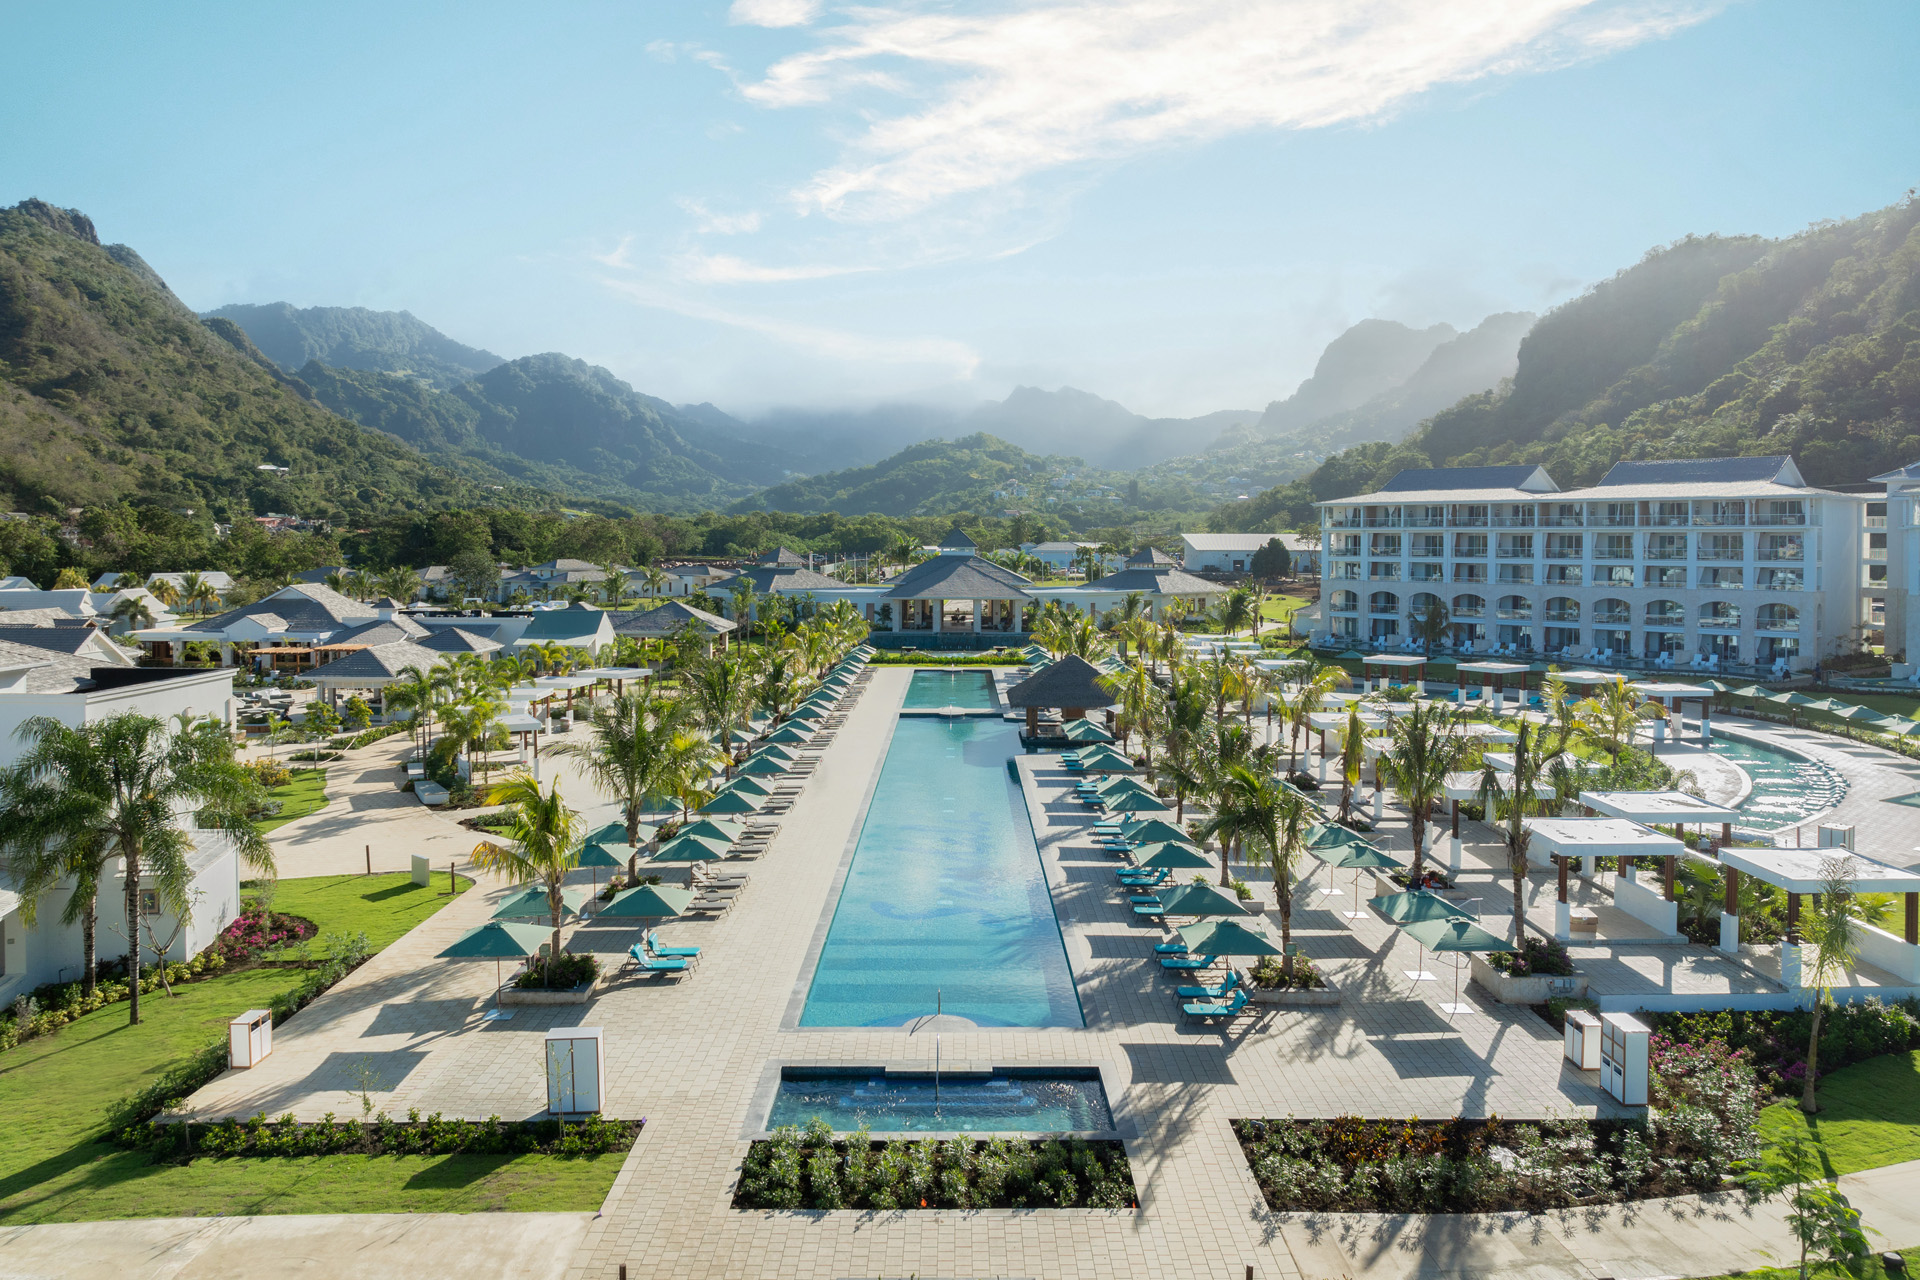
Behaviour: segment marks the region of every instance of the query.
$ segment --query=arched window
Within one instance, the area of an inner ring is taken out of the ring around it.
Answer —
[[[1349,590],[1341,590],[1333,593],[1331,599],[1331,609],[1337,612],[1354,612],[1358,610],[1359,603],[1357,594]]]
[[[1429,609],[1438,606],[1444,608],[1443,602],[1436,596],[1430,593],[1423,592],[1413,595],[1409,607],[1411,613],[1424,616]]]
[[[1545,604],[1545,617],[1548,622],[1570,623],[1579,622],[1581,615],[1581,607],[1579,602],[1571,597],[1550,597]]]
[[[1701,625],[1723,628],[1739,628],[1741,620],[1740,610],[1737,605],[1724,601],[1715,601],[1700,606],[1698,618]]]
[[[1601,599],[1595,606],[1593,621],[1600,625],[1623,626],[1629,625],[1631,621],[1631,607],[1628,602],[1615,598]]]
[[[1684,621],[1684,609],[1678,602],[1670,600],[1657,600],[1647,603],[1645,619],[1647,625],[1680,626]]]
[[[1379,615],[1390,615],[1399,613],[1399,597],[1392,592],[1380,591],[1373,593],[1370,597],[1369,607],[1371,613]]]
[[[1756,629],[1767,631],[1798,631],[1800,623],[1799,612],[1795,606],[1784,604],[1767,604],[1759,607],[1756,612]]]
[[[1532,602],[1529,598],[1517,595],[1508,595],[1499,598],[1496,606],[1500,617],[1511,619],[1531,619],[1533,612]]]
[[[1484,616],[1486,604],[1483,597],[1473,594],[1460,594],[1453,599],[1452,613],[1455,618]]]

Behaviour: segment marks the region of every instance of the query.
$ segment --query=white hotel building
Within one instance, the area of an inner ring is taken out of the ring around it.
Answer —
[[[1719,666],[1803,669],[1852,645],[1866,616],[1865,497],[1809,487],[1789,456],[1619,463],[1594,487],[1563,492],[1542,467],[1528,465],[1403,471],[1377,492],[1320,503],[1325,559],[1319,638],[1375,648],[1404,643],[1409,616],[1439,601],[1448,611],[1451,648],[1516,645],[1538,656],[1606,654],[1614,661],[1691,663],[1693,654],[1719,654]]]

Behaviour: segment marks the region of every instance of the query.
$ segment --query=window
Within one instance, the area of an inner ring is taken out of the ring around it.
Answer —
[[[1349,590],[1341,590],[1332,593],[1331,602],[1331,609],[1337,612],[1354,612],[1358,610],[1359,605],[1357,593]]]
[[[1445,538],[1443,534],[1421,534],[1410,538],[1410,552],[1413,556],[1427,558],[1442,558],[1445,554]]]
[[[1372,537],[1371,554],[1377,556],[1399,556],[1401,551],[1401,534],[1390,534],[1374,533]]]
[[[1652,508],[1650,523],[1655,526],[1684,526],[1690,523],[1691,514],[1689,501],[1665,501],[1651,504]]]
[[[1759,607],[1756,611],[1755,629],[1762,631],[1797,631],[1801,625],[1798,608],[1788,604],[1767,604]]]
[[[1488,523],[1488,507],[1483,504],[1462,504],[1454,507],[1451,522],[1455,527],[1486,527]]]
[[[1412,596],[1409,606],[1409,614],[1424,616],[1428,610],[1437,606],[1443,608],[1444,604],[1439,597],[1427,592],[1421,592]]]
[[[141,889],[139,893],[140,901],[140,912],[142,916],[158,916],[160,912],[157,896],[157,891],[153,889]]]
[[[1368,565],[1368,577],[1372,580],[1398,580],[1401,576],[1401,564],[1397,561],[1370,561]]]
[[[1679,626],[1684,624],[1685,612],[1680,603],[1672,600],[1654,600],[1646,605],[1645,622],[1648,626]]]
[[[1532,534],[1509,534],[1500,536],[1498,546],[1498,554],[1501,558],[1524,559],[1532,559],[1534,552],[1534,543]]]
[[[1482,564],[1455,564],[1453,570],[1453,581],[1457,583],[1485,583],[1488,579],[1486,566]]]
[[[1581,607],[1578,601],[1566,596],[1556,596],[1548,599],[1545,604],[1543,617],[1546,622],[1563,623],[1579,622],[1581,616]]]
[[[1499,566],[1498,581],[1502,583],[1521,584],[1531,584],[1534,580],[1534,566],[1530,564],[1504,564]]]
[[[1456,534],[1454,540],[1454,557],[1466,559],[1484,559],[1487,554],[1488,542],[1485,534]]]
[[[1738,629],[1740,625],[1740,609],[1738,605],[1725,601],[1714,601],[1700,606],[1698,614],[1699,625],[1703,627],[1712,627],[1728,629]]]
[[[1634,571],[1631,565],[1595,566],[1592,582],[1593,586],[1613,586],[1631,588],[1634,584]]]
[[[1621,534],[1596,535],[1594,550],[1594,558],[1598,560],[1633,560],[1633,535]]]
[[[1803,557],[1803,537],[1796,534],[1769,534],[1761,536],[1757,559],[1764,561],[1801,561]]]
[[[1708,534],[1701,536],[1698,558],[1704,561],[1744,560],[1744,534]]]
[[[1756,585],[1763,590],[1801,590],[1803,583],[1802,572],[1798,569],[1767,568],[1759,571]]]
[[[1868,542],[1867,559],[1871,561],[1883,561],[1887,560],[1888,536],[1885,532],[1873,532],[1868,535]]]
[[[1649,587],[1675,589],[1685,589],[1687,572],[1684,567],[1648,567],[1645,571],[1645,585]]]
[[[1550,559],[1581,559],[1583,555],[1583,536],[1576,534],[1549,534],[1545,555]]]
[[[1552,585],[1580,586],[1583,578],[1583,568],[1579,565],[1553,564],[1545,567],[1544,583]]]
[[[1629,528],[1636,524],[1637,508],[1636,504],[1630,502],[1597,504],[1595,512],[1595,524],[1606,527]]]
[[[1439,582],[1444,580],[1444,566],[1440,563],[1434,562],[1430,563],[1416,562],[1410,566],[1410,578],[1414,581],[1424,581]]]
[[[1369,599],[1369,612],[1376,615],[1396,615],[1399,611],[1399,598],[1393,592],[1374,592]]]
[[[1482,596],[1471,594],[1461,594],[1454,597],[1452,611],[1454,618],[1484,616],[1486,602]]]
[[[1741,589],[1744,581],[1744,570],[1740,568],[1711,567],[1700,569],[1698,582],[1701,589]]]
[[[1594,607],[1593,619],[1596,624],[1606,626],[1625,626],[1631,623],[1631,607],[1627,601],[1615,598],[1609,598],[1598,601]]]
[[[1662,654],[1680,653],[1684,647],[1684,634],[1678,631],[1661,631],[1649,630],[1644,633],[1644,653],[1647,658],[1655,658]]]
[[[1687,560],[1687,537],[1683,534],[1652,534],[1647,536],[1646,551],[1646,558],[1650,560]]]
[[[1530,598],[1517,595],[1507,595],[1500,598],[1497,605],[1498,617],[1505,619],[1531,619],[1533,615],[1533,607]]]

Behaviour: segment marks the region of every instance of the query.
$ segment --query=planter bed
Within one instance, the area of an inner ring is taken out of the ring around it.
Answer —
[[[804,1130],[782,1129],[773,1138],[753,1141],[744,1159],[731,1207],[747,1210],[957,1210],[1008,1209],[1129,1210],[1139,1206],[1130,1165],[1119,1140],[926,1139],[870,1140],[864,1131],[837,1136],[817,1119]]]
[[[1498,972],[1478,954],[1470,956],[1470,980],[1482,987],[1498,1002],[1504,1004],[1543,1005],[1551,998],[1580,998],[1586,995],[1588,980],[1585,975],[1556,976],[1542,975],[1512,976]]]
[[[1287,1007],[1317,1007],[1336,1006],[1342,1003],[1342,994],[1339,989],[1329,985],[1317,988],[1264,989],[1260,988],[1250,988],[1250,1002],[1254,1004]]]
[[[529,988],[510,986],[502,988],[499,994],[501,1004],[509,1006],[571,1005],[590,1003],[600,979],[596,976],[592,979],[567,989]]]

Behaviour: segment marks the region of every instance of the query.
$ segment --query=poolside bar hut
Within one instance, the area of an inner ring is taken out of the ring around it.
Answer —
[[[1727,848],[1719,853],[1727,884],[1722,921],[1721,949],[1738,953],[1738,887],[1740,874],[1753,875],[1786,891],[1788,947],[1783,949],[1782,982],[1790,988],[1798,987],[1798,925],[1801,896],[1824,893],[1829,861],[1839,856],[1849,860],[1855,892],[1901,894],[1904,900],[1903,935],[1896,935],[1859,921],[1859,960],[1885,970],[1913,986],[1920,986],[1920,871],[1895,867],[1840,849]]]
[[[1039,738],[1039,713],[1041,709],[1059,709],[1062,722],[1083,718],[1088,709],[1111,707],[1115,696],[1101,685],[1102,672],[1085,660],[1068,654],[1006,691],[1007,705],[1025,711],[1026,735],[1031,738]]]
[[[1378,679],[1383,690],[1397,684],[1412,682],[1417,693],[1425,694],[1425,668],[1428,660],[1424,655],[1402,654],[1374,654],[1360,659],[1363,692],[1374,692],[1374,680]]]
[[[1554,931],[1556,938],[1565,941],[1571,936],[1571,909],[1568,896],[1569,864],[1576,858],[1615,857],[1619,868],[1613,894],[1614,906],[1673,939],[1679,939],[1675,878],[1678,859],[1686,855],[1686,846],[1679,840],[1660,834],[1636,822],[1610,817],[1574,817],[1570,818],[1531,818],[1524,821],[1536,846],[1549,854],[1556,864],[1558,881]],[[1636,861],[1649,857],[1662,860],[1662,888],[1658,894],[1637,882]]]
[[[1465,702],[1465,692],[1470,682],[1483,688],[1496,712],[1502,708],[1504,691],[1511,683],[1515,683],[1524,700],[1528,675],[1532,669],[1529,664],[1497,661],[1460,662],[1456,667],[1459,689],[1459,699]]]

